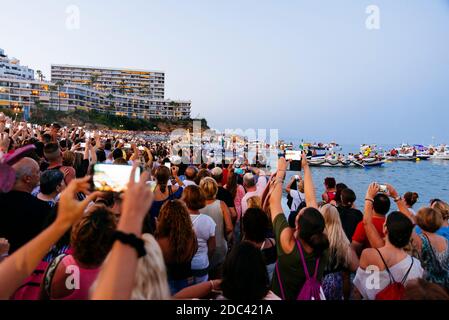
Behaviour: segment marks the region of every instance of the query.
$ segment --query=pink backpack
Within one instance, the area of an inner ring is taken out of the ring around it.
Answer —
[[[31,275],[25,279],[24,283],[19,287],[11,298],[11,300],[40,300],[41,285],[44,278],[44,275],[49,263],[42,260]]]
[[[301,245],[297,239],[296,244],[298,248],[300,254],[300,258],[302,262],[306,280],[298,296],[297,295],[297,300],[326,300],[320,281],[317,280],[320,258],[317,258],[313,277],[310,276],[305,260],[303,252]],[[276,271],[280,288],[282,299],[285,300],[285,294],[279,270],[278,261],[276,264]]]

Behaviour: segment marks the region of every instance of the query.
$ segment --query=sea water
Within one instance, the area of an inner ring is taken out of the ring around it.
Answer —
[[[423,160],[415,162],[402,161],[385,163],[382,167],[364,168],[311,167],[312,174],[316,190],[318,200],[321,200],[321,194],[325,191],[324,184],[325,177],[334,177],[338,183],[344,183],[355,192],[357,197],[356,204],[358,208],[363,208],[364,201],[367,189],[370,183],[375,182],[382,184],[392,184],[401,196],[408,191],[419,193],[419,199],[413,208],[416,210],[423,206],[427,206],[431,199],[436,198],[449,202],[449,160]],[[355,153],[359,151],[356,146],[343,146],[341,153],[346,153],[351,152]],[[301,173],[295,172],[287,172],[286,184],[289,182],[292,176]],[[386,146],[383,150],[390,150]]]

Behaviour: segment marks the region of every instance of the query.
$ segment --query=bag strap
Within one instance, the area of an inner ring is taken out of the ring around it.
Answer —
[[[279,265],[279,259],[276,263],[276,268],[275,266],[276,272],[276,274],[278,279],[279,287],[281,295],[282,300],[286,300],[285,298],[285,294],[282,281],[280,276]]]
[[[296,240],[296,244],[299,250],[300,254],[300,258],[302,262],[305,275],[307,280],[311,279],[306,262],[304,256],[301,244],[300,244],[299,240]],[[315,279],[317,278],[320,259],[321,258],[317,258],[316,261],[315,265],[315,269],[313,277]]]
[[[50,263],[45,272],[43,280],[43,290],[45,294],[45,295],[49,300],[51,297],[51,287],[55,273],[57,268],[61,262],[67,255],[66,254],[62,254],[58,256]]]
[[[199,215],[198,215],[192,220],[192,224],[195,225],[195,223],[199,218],[201,215],[200,213]]]
[[[412,261],[410,266],[408,270],[404,276],[401,282],[402,285],[405,285],[405,283],[409,275],[409,273],[410,273],[414,263],[414,259],[415,258],[411,257]]]
[[[394,283],[396,282],[384,258],[378,248],[375,248],[375,249],[378,253],[385,266],[386,270],[389,275],[390,279],[390,283]]]

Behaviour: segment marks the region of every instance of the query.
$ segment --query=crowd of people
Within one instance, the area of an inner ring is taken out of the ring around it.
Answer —
[[[266,300],[375,300],[394,300],[449,299],[449,204],[436,198],[426,206],[415,211],[418,195],[412,191],[400,196],[393,186],[386,184],[386,190],[374,182],[368,186],[363,209],[355,208],[356,194],[349,187],[333,178],[326,178],[320,202],[305,153],[302,160],[302,173],[285,182],[288,164],[284,157],[279,158],[276,172],[271,173],[265,168],[219,163],[193,164],[173,161],[170,142],[162,140],[156,141],[128,133],[87,131],[80,127],[66,128],[55,123],[40,126],[14,121],[0,113],[0,299],[27,300],[98,300],[121,299],[151,300],[186,299]],[[133,166],[126,189],[122,194],[93,191],[91,183],[94,164]],[[286,192],[288,210],[282,199]],[[134,178],[140,166],[140,179]]]

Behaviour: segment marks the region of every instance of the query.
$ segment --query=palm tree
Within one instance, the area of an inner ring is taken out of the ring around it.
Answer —
[[[99,82],[98,81],[99,75],[97,74],[92,74],[90,77],[90,86],[93,87],[95,83]]]
[[[37,70],[36,73],[40,81],[44,81],[45,77],[42,72],[41,70]]]

